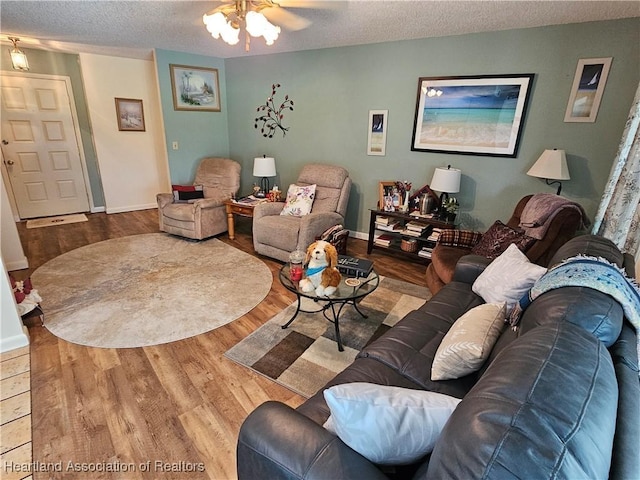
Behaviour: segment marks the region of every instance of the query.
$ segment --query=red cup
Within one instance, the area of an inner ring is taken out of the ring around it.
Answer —
[[[303,273],[303,268],[302,264],[292,264],[291,263],[289,273],[291,282],[298,282],[302,279]]]

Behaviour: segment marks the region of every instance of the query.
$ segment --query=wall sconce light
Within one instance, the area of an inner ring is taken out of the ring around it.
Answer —
[[[272,157],[267,157],[264,154],[263,157],[258,157],[254,158],[253,172],[253,176],[257,177],[261,177],[260,192],[257,196],[264,197],[270,189],[269,181],[268,177],[276,177],[275,159]]]
[[[26,54],[17,47],[17,42],[21,39],[14,37],[7,37],[13,44],[13,49],[9,50],[11,58],[12,64],[13,69],[23,71],[29,71],[29,66]]]
[[[544,178],[547,185],[558,184],[557,195],[560,195],[562,186],[560,180],[569,180],[570,176],[566,160],[566,155],[564,150],[559,150],[555,149],[551,150],[547,149],[543,153],[530,169],[528,170],[527,175],[540,178]]]

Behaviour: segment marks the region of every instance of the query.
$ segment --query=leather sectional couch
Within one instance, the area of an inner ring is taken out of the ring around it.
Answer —
[[[640,388],[635,330],[626,319],[621,305],[610,296],[588,287],[560,287],[542,294],[523,312],[518,329],[504,328],[481,370],[454,380],[431,381],[431,366],[440,342],[457,318],[484,301],[472,291],[472,284],[489,262],[477,256],[466,256],[459,262],[453,280],[420,308],[408,314],[384,335],[365,348],[351,365],[325,386],[363,382],[437,392],[462,399],[450,416],[431,453],[410,465],[374,465],[322,426],[330,412],[321,390],[296,410],[277,402],[265,402],[249,415],[241,428],[237,449],[237,463],[239,479],[282,478],[290,479],[387,478],[467,479],[476,478],[595,478],[640,479]],[[549,265],[579,254],[599,256],[626,269],[628,277],[633,277],[633,258],[622,254],[611,241],[596,236],[586,235],[572,239],[559,249]]]

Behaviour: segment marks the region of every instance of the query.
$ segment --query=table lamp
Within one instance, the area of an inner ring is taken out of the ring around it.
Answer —
[[[453,168],[449,165],[446,167],[437,167],[434,172],[430,186],[431,189],[435,191],[441,192],[439,203],[439,215],[441,218],[447,214],[442,207],[444,200],[449,199],[449,193],[456,193],[460,191],[461,170]]]
[[[557,195],[560,195],[562,186],[560,180],[570,180],[565,151],[556,149],[551,150],[546,149],[530,169],[528,170],[527,175],[540,178],[544,178],[547,185],[558,184]]]
[[[267,157],[264,154],[263,157],[258,157],[254,158],[253,172],[253,176],[257,177],[261,177],[260,188],[260,192],[257,196],[265,197],[270,188],[270,186],[268,177],[276,177],[275,159],[272,157]]]

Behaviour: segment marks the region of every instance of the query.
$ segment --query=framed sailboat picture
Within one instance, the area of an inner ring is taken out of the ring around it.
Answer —
[[[595,122],[604,90],[607,78],[612,62],[612,57],[602,58],[580,59],[577,66],[565,115],[564,122]]]

